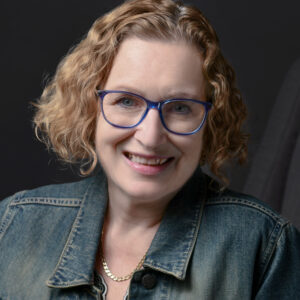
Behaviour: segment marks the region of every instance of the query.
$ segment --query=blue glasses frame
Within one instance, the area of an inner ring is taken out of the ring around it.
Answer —
[[[101,111],[103,112],[103,102],[105,95],[112,93],[119,93],[126,94],[140,98],[146,102],[147,107],[139,122],[134,125],[130,126],[123,126],[117,125],[111,122],[106,118],[105,113],[103,113],[104,118],[106,122],[115,127],[124,129],[128,129],[133,128],[137,126],[142,123],[142,122],[146,117],[150,109],[154,109],[158,110],[161,122],[164,128],[168,131],[174,134],[179,135],[190,135],[194,134],[200,130],[205,122],[207,117],[208,112],[212,107],[212,103],[207,102],[193,99],[181,98],[174,98],[160,101],[156,102],[149,100],[144,97],[134,93],[125,91],[117,90],[97,90],[97,94],[100,98]],[[202,122],[196,129],[191,132],[185,133],[180,133],[173,131],[167,127],[164,120],[162,112],[162,106],[167,103],[175,101],[179,101],[186,100],[202,104],[205,108],[205,115]]]

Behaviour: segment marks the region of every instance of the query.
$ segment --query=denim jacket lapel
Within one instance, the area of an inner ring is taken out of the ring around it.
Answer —
[[[93,277],[94,263],[98,246],[99,239],[103,222],[107,204],[107,195],[106,180],[104,174],[100,174],[87,180],[87,188],[81,205],[62,253],[52,276],[48,279],[47,284],[49,287],[62,288],[94,283],[93,282]]]
[[[170,203],[166,211],[162,221],[149,249],[145,260],[144,265],[173,276],[181,280],[185,279],[187,269],[197,237],[200,225],[206,197],[206,178],[199,167],[190,180],[186,183],[184,187]]]
[[[165,213],[164,217],[147,253],[144,265],[168,274],[170,274],[181,280],[185,278],[187,268],[196,240],[201,221],[202,214],[206,196],[206,179],[199,168],[181,190],[170,203]],[[49,287],[64,288],[81,285],[93,284],[93,275],[94,263],[107,204],[107,184],[105,174],[101,174],[87,180],[87,187],[86,192],[83,198],[81,207],[74,222],[68,239],[52,276],[48,279],[47,284]]]

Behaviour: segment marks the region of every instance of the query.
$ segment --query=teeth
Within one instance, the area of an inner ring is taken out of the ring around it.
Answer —
[[[168,159],[166,158],[161,158],[163,159],[157,158],[148,159],[146,158],[134,155],[129,153],[128,156],[128,158],[132,161],[140,164],[149,165],[161,165],[165,163]]]

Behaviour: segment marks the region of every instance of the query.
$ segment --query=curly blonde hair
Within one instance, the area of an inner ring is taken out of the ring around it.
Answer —
[[[52,79],[46,86],[36,106],[36,113],[34,119],[36,135],[65,161],[71,163],[80,162],[82,175],[89,175],[96,167],[98,160],[95,150],[95,130],[99,109],[97,102],[96,90],[104,86],[121,42],[127,37],[134,36],[144,39],[175,40],[183,40],[189,44],[197,47],[204,60],[203,71],[206,82],[206,94],[208,101],[213,102],[213,109],[209,112],[204,131],[204,145],[201,157],[201,164],[208,164],[212,172],[227,185],[228,181],[222,170],[225,162],[236,158],[240,163],[245,162],[247,155],[247,135],[241,131],[242,124],[246,117],[246,109],[235,83],[235,75],[232,68],[223,57],[215,31],[199,10],[191,6],[170,0],[129,0],[95,21],[85,38],[68,53],[59,64],[56,73]]]

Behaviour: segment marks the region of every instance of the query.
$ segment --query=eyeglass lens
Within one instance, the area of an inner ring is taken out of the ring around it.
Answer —
[[[140,97],[134,95],[123,93],[107,93],[103,99],[103,112],[107,120],[112,124],[123,127],[132,127],[141,121],[147,109],[147,102]],[[162,117],[166,127],[170,130],[179,133],[188,133],[197,129],[202,123],[205,117],[205,108],[203,104],[189,100],[183,99],[176,99],[164,103],[161,109]]]

